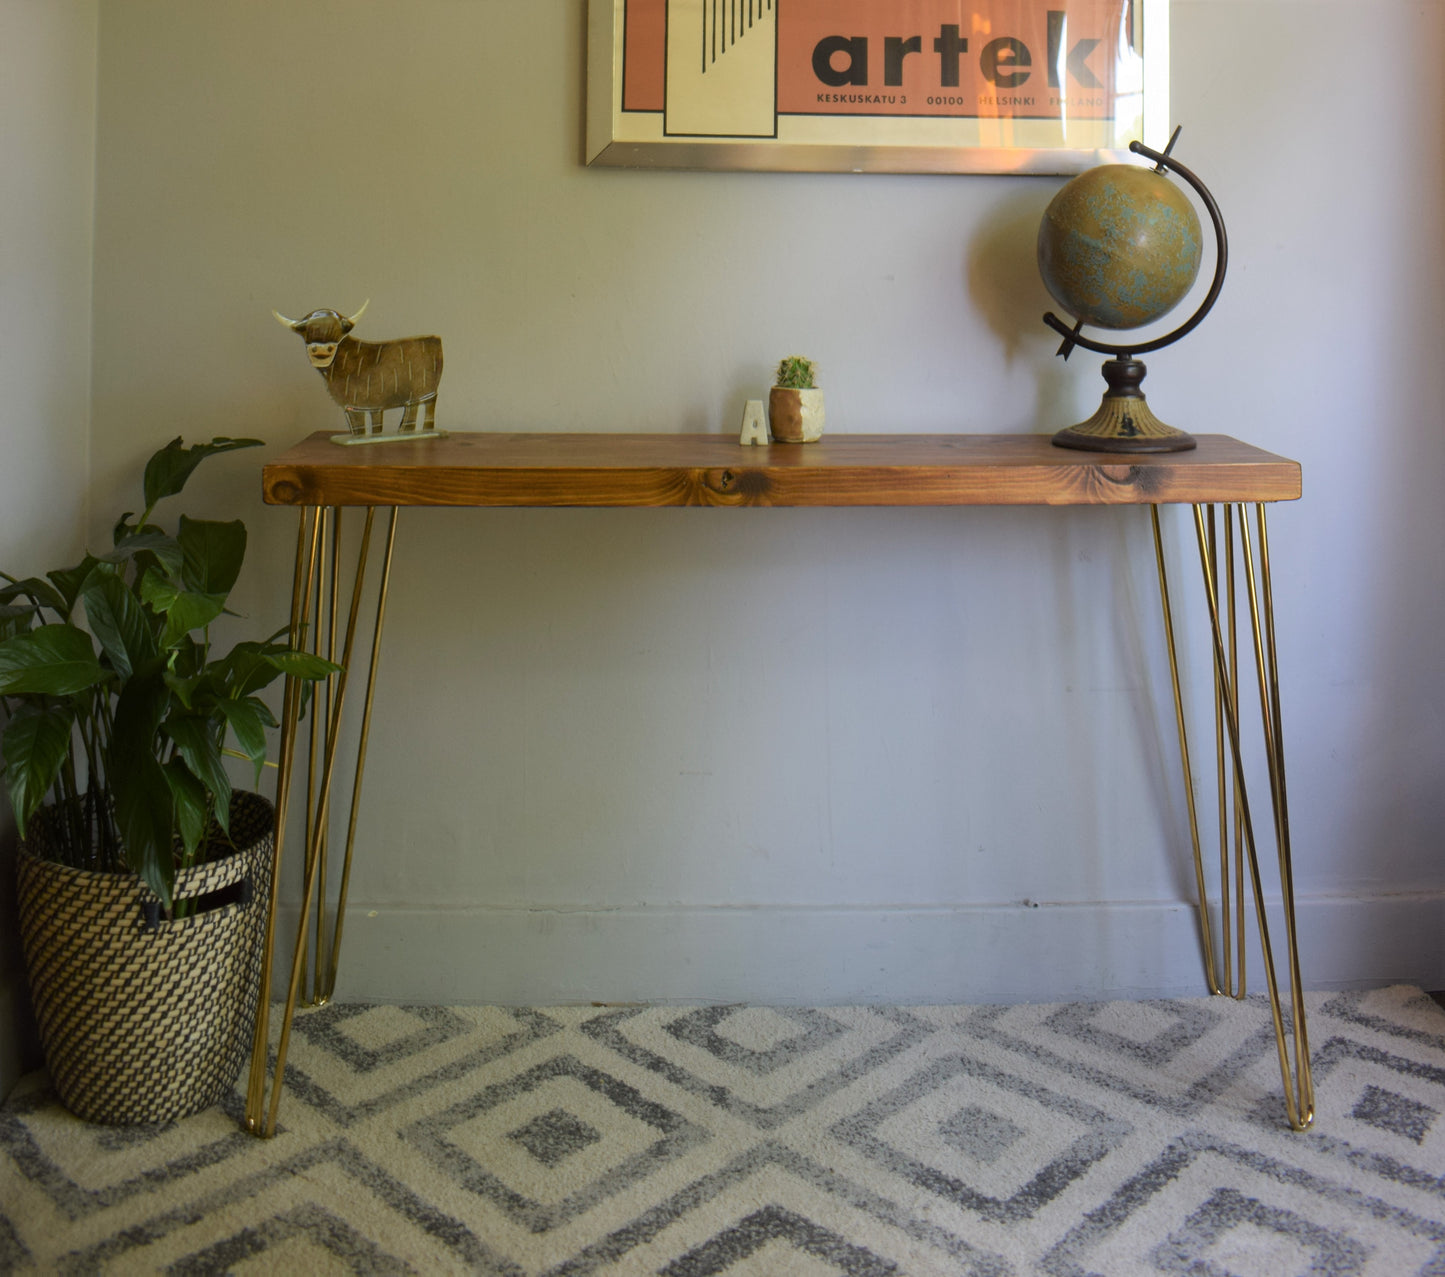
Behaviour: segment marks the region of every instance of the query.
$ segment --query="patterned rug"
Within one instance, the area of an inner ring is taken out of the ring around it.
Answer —
[[[278,1138],[262,1142],[239,1130],[240,1100],[179,1123],[133,1128],[86,1127],[58,1107],[42,1073],[26,1079],[0,1110],[0,1272],[633,1274],[957,1275],[1186,1273],[1204,1277],[1275,1277],[1306,1272],[1386,1277],[1445,1272],[1445,1014],[1416,988],[1309,997],[1318,1118],[1307,1134],[1288,1131],[1267,1003],[1211,999],[1041,1006],[805,1008],[464,1008],[334,1005],[298,1018]]]

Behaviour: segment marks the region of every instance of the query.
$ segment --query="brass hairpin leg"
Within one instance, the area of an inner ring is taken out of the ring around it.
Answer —
[[[1233,511],[1227,504],[1223,510],[1223,559],[1226,571],[1223,586],[1228,632],[1227,668],[1232,674],[1232,689],[1227,688],[1216,663],[1213,673],[1216,756],[1217,813],[1221,893],[1221,925],[1224,971],[1222,992],[1241,1000],[1247,992],[1246,969],[1245,892],[1243,826],[1238,792],[1230,803],[1232,769],[1227,764],[1225,717],[1225,698],[1228,693],[1236,723],[1238,712],[1237,678],[1238,660]],[[1214,506],[1209,507],[1210,560],[1218,586],[1219,576]],[[1230,913],[1231,897],[1230,834],[1233,825],[1233,895],[1236,913],[1232,921]],[[1231,960],[1237,953],[1238,981],[1234,980]]]
[[[324,982],[320,991],[322,1002],[329,1000],[335,989],[351,873],[366,755],[368,748],[375,686],[389,587],[395,540],[398,508],[391,507],[381,574],[357,755],[352,791],[339,896],[335,909],[332,945]]]
[[[1209,911],[1197,812],[1192,779],[1192,767],[1181,688],[1171,602],[1157,505],[1150,505],[1166,642],[1169,661],[1176,719],[1196,881],[1197,907],[1207,986],[1212,994],[1222,993],[1216,974],[1215,949]]]
[[[336,577],[333,570],[329,601],[326,579],[328,559],[335,565],[336,543],[334,517],[338,512],[328,506],[318,509],[319,534],[317,550],[310,562],[312,574],[307,584],[308,595],[315,600],[314,620],[305,636],[310,652],[317,657],[325,656],[324,639],[328,618],[334,642],[336,603]],[[303,872],[307,877],[315,872],[318,854],[324,855],[324,849],[313,841],[310,830],[310,813],[315,810],[320,763],[326,748],[325,731],[330,715],[330,707],[335,681],[334,676],[309,690],[313,711],[310,717],[306,768],[305,825]],[[307,954],[303,951],[301,957],[301,981],[303,988],[307,981]],[[323,858],[322,889],[324,894],[324,862]]]
[[[263,943],[259,996],[245,1111],[245,1129],[258,1134],[262,1131],[266,1084],[270,1002],[280,870],[286,833],[302,684],[288,675],[284,682],[274,838],[268,913]],[[293,648],[300,646],[306,632],[311,601],[312,566],[318,554],[321,525],[318,508],[306,507],[300,511],[288,643]]]
[[[1271,1002],[1290,1125],[1298,1130],[1306,1128],[1314,1118],[1314,1094],[1298,946],[1278,675],[1265,505],[1255,505],[1259,545],[1259,570],[1257,575],[1244,508],[1240,508],[1240,531],[1273,812],[1284,921],[1295,1058],[1293,1081],[1259,887],[1252,840],[1249,844]]]
[[[1237,692],[1238,647],[1236,618],[1233,510],[1229,505],[1223,507],[1223,551],[1224,577],[1222,599],[1220,589],[1220,534],[1217,528],[1215,506],[1207,507],[1207,539],[1209,561],[1214,581],[1216,606],[1223,606],[1227,618],[1228,646],[1227,667],[1235,690],[1222,678],[1218,665],[1213,665],[1215,761],[1220,898],[1220,951],[1222,955],[1222,982],[1211,991],[1243,1000],[1246,995],[1247,950],[1244,909],[1245,887],[1243,852],[1243,830],[1238,793],[1233,784],[1227,746],[1225,699],[1228,695],[1237,722],[1238,707]],[[1231,875],[1230,854],[1231,818],[1234,832],[1234,861]],[[1236,909],[1231,915],[1231,901]]]
[[[1199,914],[1207,982],[1211,992],[1244,997],[1243,867],[1247,860],[1290,1127],[1301,1131],[1310,1125],[1314,1115],[1314,1098],[1297,942],[1273,614],[1264,505],[1256,506],[1260,545],[1260,570],[1257,575],[1244,509],[1239,512],[1240,540],[1253,639],[1285,919],[1292,1034],[1286,1034],[1264,898],[1240,742],[1237,650],[1234,595],[1233,516],[1226,506],[1224,528],[1225,574],[1224,603],[1228,641],[1221,620],[1218,543],[1213,512],[1195,504],[1193,514],[1211,627],[1215,688],[1224,954],[1224,985],[1216,977],[1215,947],[1209,914],[1164,555],[1157,506],[1151,512],[1199,898]],[[1232,989],[1228,843],[1230,824],[1234,826],[1235,916],[1233,929],[1238,955],[1238,987]],[[1225,792],[1226,773],[1233,790],[1232,814]],[[1294,1064],[1291,1068],[1289,1035],[1293,1037]]]
[[[361,537],[339,663],[341,668],[313,698],[308,770],[302,900],[268,1106],[265,1095],[269,1001],[277,892],[273,885],[271,915],[268,920],[262,989],[246,1108],[246,1129],[267,1137],[274,1135],[292,1024],[306,978],[311,910],[316,910],[315,966],[309,1003],[321,1006],[334,991],[358,815],[364,761],[395,538],[397,510],[391,509],[363,711],[362,732],[353,789],[340,896],[331,923],[328,944],[325,881],[334,780],[349,673],[352,668],[375,511],[368,507]],[[322,652],[321,614],[326,593],[327,532],[331,535],[330,617],[325,652],[335,661],[339,590],[340,511],[305,511],[299,540],[293,599],[292,642],[305,638],[313,602],[317,616],[312,651]],[[280,852],[297,749],[301,686],[288,680],[284,699],[274,875],[279,878]]]
[[[315,964],[310,993],[304,999],[304,1005],[322,1006],[328,1000],[322,991],[322,974],[327,965],[327,869],[330,849],[329,822],[323,822],[314,846],[308,847],[308,855],[316,864]],[[331,510],[330,582],[327,617],[325,658],[335,663],[337,656],[337,629],[340,601],[342,524],[343,510],[338,507]],[[332,675],[326,680],[324,713],[318,697],[317,711],[313,716],[313,751],[311,765],[315,767],[315,731],[320,726],[323,757],[331,749],[331,739],[329,734],[338,675]],[[315,652],[322,654],[321,627],[318,623]],[[306,986],[306,957],[303,951],[302,966],[302,988]],[[308,811],[316,810],[308,803]]]

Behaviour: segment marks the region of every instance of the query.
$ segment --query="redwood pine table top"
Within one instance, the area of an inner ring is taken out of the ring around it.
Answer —
[[[330,432],[317,432],[262,468],[265,501],[287,505],[598,507],[735,506],[795,507],[1115,504],[1265,502],[1297,499],[1301,494],[1300,464],[1222,435],[1197,435],[1198,448],[1187,452],[1125,456],[1067,450],[1052,445],[1048,434],[831,435],[815,443],[744,446],[725,434],[605,433],[454,433],[443,439],[346,447],[330,443]]]

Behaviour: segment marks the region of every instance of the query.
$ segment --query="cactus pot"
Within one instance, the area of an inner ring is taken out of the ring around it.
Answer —
[[[820,388],[802,389],[791,389],[774,386],[770,391],[769,414],[770,431],[774,442],[811,442],[821,438],[824,426],[824,405],[823,392]]]

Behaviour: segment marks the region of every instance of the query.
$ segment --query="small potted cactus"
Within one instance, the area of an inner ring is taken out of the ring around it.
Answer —
[[[810,359],[795,355],[780,360],[769,402],[769,423],[772,436],[775,442],[813,442],[822,436],[824,424],[824,409],[823,392],[815,384],[815,365]]]

